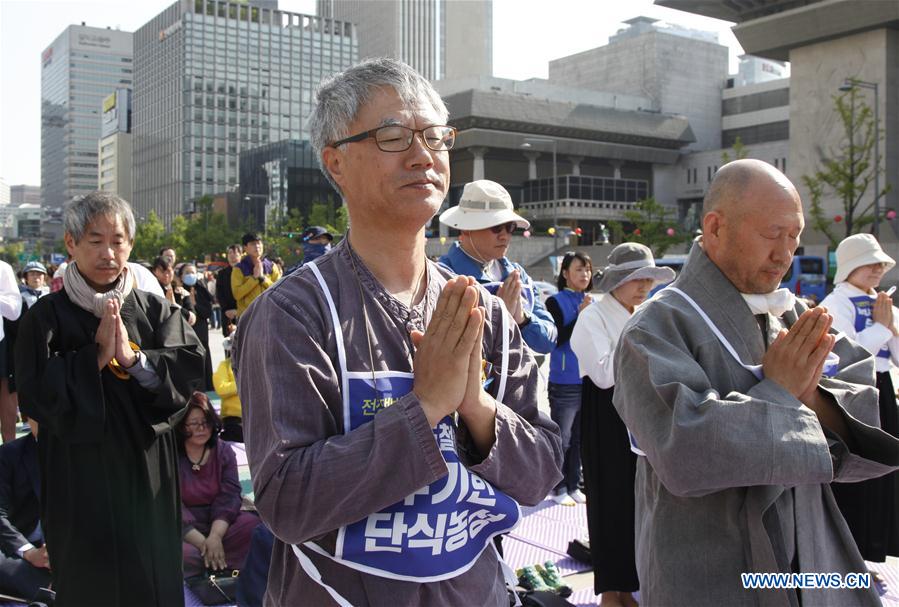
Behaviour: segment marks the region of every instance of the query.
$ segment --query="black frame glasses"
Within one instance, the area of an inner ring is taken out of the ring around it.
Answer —
[[[414,129],[401,125],[386,125],[339,140],[329,145],[335,148],[346,143],[359,142],[372,137],[381,151],[388,152],[404,152],[410,148],[416,134],[420,134],[422,140],[426,147],[433,151],[448,151],[453,148],[456,135],[456,128],[445,125],[432,125],[423,129]]]

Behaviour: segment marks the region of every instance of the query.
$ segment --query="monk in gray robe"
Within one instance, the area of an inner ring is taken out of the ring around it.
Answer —
[[[804,224],[801,202],[795,187],[778,170],[758,160],[737,160],[718,171],[704,202],[703,235],[694,245],[680,278],[635,314],[617,345],[614,404],[630,432],[634,449],[640,453],[635,480],[637,565],[643,605],[711,605],[844,606],[881,604],[874,586],[865,583],[866,567],[832,496],[830,482],[855,482],[885,474],[899,467],[899,441],[880,429],[873,357],[856,343],[829,330],[832,319],[823,308],[808,310],[778,285],[792,261]],[[750,590],[747,573],[780,573],[787,588]],[[827,584],[854,583],[858,573],[865,588],[828,589]],[[837,573],[825,579],[790,574]]]

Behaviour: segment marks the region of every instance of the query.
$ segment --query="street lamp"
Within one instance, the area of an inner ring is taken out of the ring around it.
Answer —
[[[554,253],[558,249],[557,240],[558,229],[557,228],[558,194],[557,156],[557,142],[555,139],[536,137],[525,137],[524,143],[519,147],[526,148],[532,148],[534,143],[541,144],[551,144],[552,148],[553,166],[553,235]]]
[[[864,81],[852,78],[846,78],[843,85],[838,88],[843,92],[850,92],[855,87],[871,89],[874,91],[874,115],[875,137],[874,147],[875,155],[875,169],[874,182],[875,186],[874,197],[874,218],[872,226],[872,232],[875,238],[879,238],[879,196],[880,192],[879,181],[880,160],[879,145],[880,134],[879,121],[879,88],[877,82],[872,82]]]
[[[263,228],[263,233],[267,238],[268,200],[268,196],[260,194],[246,194],[242,197],[244,201],[249,202],[254,198],[260,198],[266,201],[265,202],[263,208],[263,219],[264,223]]]

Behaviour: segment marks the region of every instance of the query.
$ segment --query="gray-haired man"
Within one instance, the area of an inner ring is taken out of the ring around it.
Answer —
[[[21,410],[40,424],[37,445],[41,469],[41,523],[49,553],[56,605],[167,606],[183,604],[177,452],[173,427],[183,413],[187,396],[201,385],[204,351],[192,329],[185,322],[179,308],[154,295],[134,288],[135,283],[127,261],[134,242],[135,222],[129,203],[108,192],[94,192],[65,207],[65,242],[73,261],[67,266],[63,289],[39,299],[21,320],[16,347],[17,383]]]
[[[536,409],[536,366],[514,323],[500,303],[466,277],[455,277],[426,258],[424,228],[441,206],[449,184],[449,152],[456,137],[441,99],[426,80],[406,65],[386,58],[364,62],[322,84],[311,120],[312,139],[326,175],[342,193],[353,228],[338,246],[267,290],[245,311],[237,332],[235,366],[245,417],[247,446],[259,513],[277,537],[265,604],[508,605],[503,573],[490,538],[511,528],[520,517],[518,503],[538,503],[559,478],[560,444],[557,427]]]

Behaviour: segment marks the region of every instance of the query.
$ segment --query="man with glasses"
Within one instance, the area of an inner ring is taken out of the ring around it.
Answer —
[[[448,226],[460,230],[459,240],[452,245],[449,252],[439,260],[457,274],[473,277],[503,301],[519,328],[526,344],[537,353],[549,354],[556,345],[557,331],[553,318],[540,300],[538,290],[520,265],[509,260],[506,255],[515,228],[528,229],[529,222],[514,212],[510,195],[500,184],[487,180],[478,180],[465,185],[459,204],[441,213],[440,222]]]
[[[351,230],[338,245],[266,290],[243,314],[236,333],[233,359],[244,413],[245,435],[258,512],[275,536],[265,605],[508,605],[507,580],[491,538],[510,529],[520,517],[517,503],[537,504],[560,477],[561,450],[557,427],[536,408],[537,373],[534,359],[502,304],[467,277],[456,277],[425,256],[425,228],[442,204],[449,185],[449,153],[456,138],[444,104],[429,82],[407,65],[387,58],[368,60],[322,83],[310,121],[311,138],[325,175],[340,192],[349,212]]]

